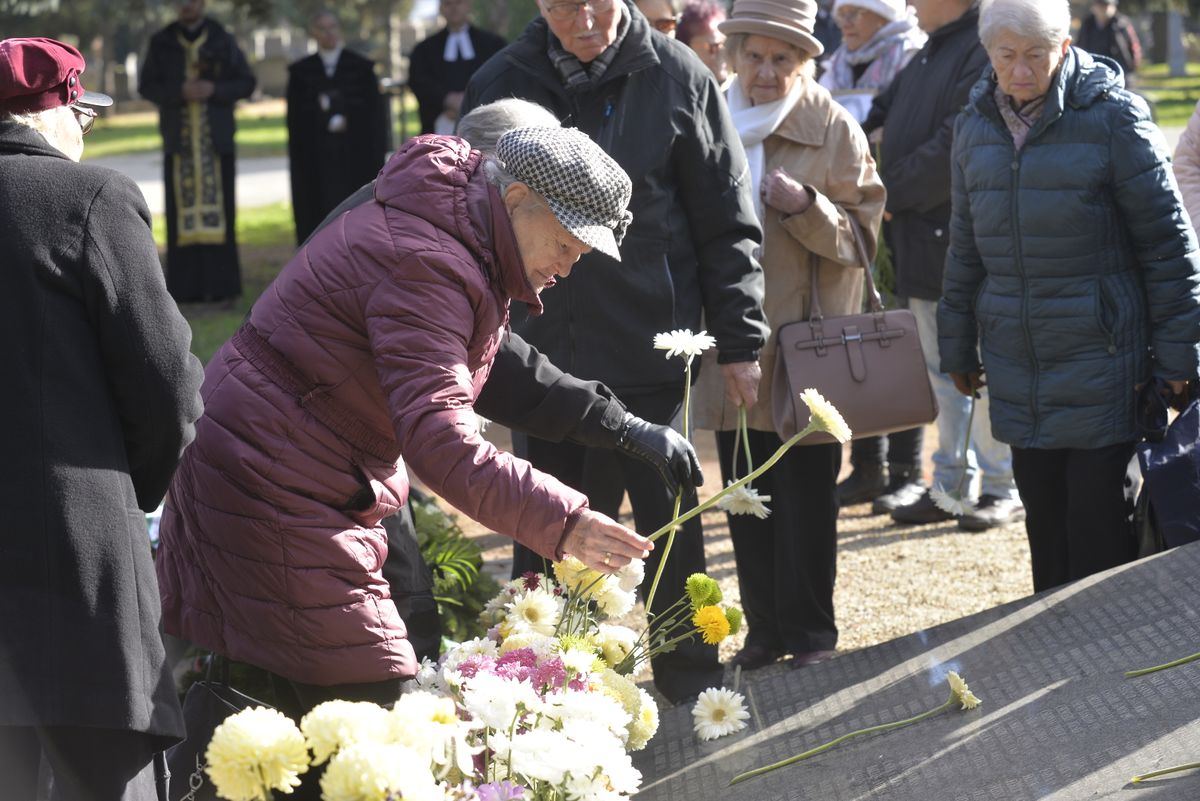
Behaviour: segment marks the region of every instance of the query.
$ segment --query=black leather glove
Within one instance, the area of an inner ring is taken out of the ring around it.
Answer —
[[[616,450],[629,454],[649,464],[655,468],[673,493],[692,491],[704,481],[698,457],[690,442],[680,434],[668,426],[652,424],[627,412],[618,437]]]

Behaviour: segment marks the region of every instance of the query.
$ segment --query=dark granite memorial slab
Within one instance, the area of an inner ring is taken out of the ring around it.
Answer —
[[[1200,651],[1200,547],[1197,543],[1063,587],[793,672],[784,663],[740,676],[752,717],[747,731],[704,743],[693,732],[690,705],[663,710],[659,732],[646,749],[633,755],[644,779],[638,801],[859,801],[1001,801],[1130,798],[1139,801],[1200,801],[1200,770],[1133,785],[1131,776],[1200,759],[1200,661],[1130,680],[1123,671],[1159,664]],[[958,671],[984,703],[974,711],[948,711],[911,726],[849,740],[824,753],[729,788],[728,781],[740,772],[781,760],[859,728],[899,720],[939,706],[950,696],[945,677],[949,670]]]

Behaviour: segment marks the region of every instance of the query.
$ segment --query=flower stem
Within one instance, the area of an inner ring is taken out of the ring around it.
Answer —
[[[1189,663],[1200,659],[1200,652],[1192,655],[1185,657],[1163,664],[1152,667],[1124,672],[1125,678],[1134,678]]]
[[[653,601],[663,572],[672,548],[674,539],[679,526],[675,524],[670,530],[670,535],[659,559],[653,582],[646,598],[645,607],[647,611],[653,609]],[[683,399],[681,427],[684,438],[690,441],[689,418],[689,410],[691,379],[691,356],[685,362],[685,382]],[[682,499],[682,490],[676,496],[672,518],[673,522],[682,523],[685,518],[680,518],[680,511]]]
[[[952,699],[934,709],[907,719],[861,729],[848,733],[829,742],[784,760],[736,775],[729,783],[732,785],[794,763],[809,757],[816,755],[852,738],[862,735],[890,730],[921,721],[953,707],[955,701]]]
[[[961,471],[956,490],[957,499],[961,500],[965,497],[963,493],[969,466],[968,457],[976,405],[976,398],[973,392],[970,398],[970,403],[963,446],[961,452],[960,461]]]
[[[734,482],[707,500],[697,505],[661,528],[647,538],[653,541],[673,530],[683,523],[717,504],[720,500],[731,492],[750,483],[768,470],[793,446],[806,436],[814,431],[818,430],[818,426],[811,421],[806,427],[781,445],[779,449],[760,466],[743,477]]]
[[[1200,762],[1194,762],[1175,766],[1132,777],[1131,782],[1136,783],[1181,771],[1195,769],[1200,769]]]

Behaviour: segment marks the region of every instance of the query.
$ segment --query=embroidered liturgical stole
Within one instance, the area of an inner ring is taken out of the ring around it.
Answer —
[[[190,101],[185,103],[181,126],[181,141],[184,152],[173,155],[174,185],[177,219],[177,244],[181,246],[204,244],[223,244],[226,238],[226,228],[219,156],[214,149],[206,101]],[[185,52],[187,78],[200,79],[200,48],[207,39],[208,31],[204,31],[194,42],[189,42],[181,35],[178,39]]]

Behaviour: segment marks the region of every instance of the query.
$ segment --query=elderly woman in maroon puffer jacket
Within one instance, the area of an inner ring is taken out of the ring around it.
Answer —
[[[649,541],[591,509],[583,495],[481,439],[472,407],[507,328],[509,299],[518,299],[540,312],[539,294],[593,247],[618,259],[617,242],[629,220],[630,179],[584,135],[572,129],[519,128],[500,138],[496,160],[486,159],[460,139],[426,136],[413,140],[388,161],[375,186],[375,202],[359,205],[322,229],[300,250],[254,306],[247,322],[210,362],[202,391],[206,410],[169,492],[157,561],[166,631],[230,658],[256,665],[289,680],[304,708],[332,697],[388,702],[398,697],[399,681],[415,674],[415,659],[381,571],[387,549],[380,521],[405,503],[408,487],[403,462],[432,490],[484,525],[513,537],[550,559],[569,553],[608,573],[647,553]]]

